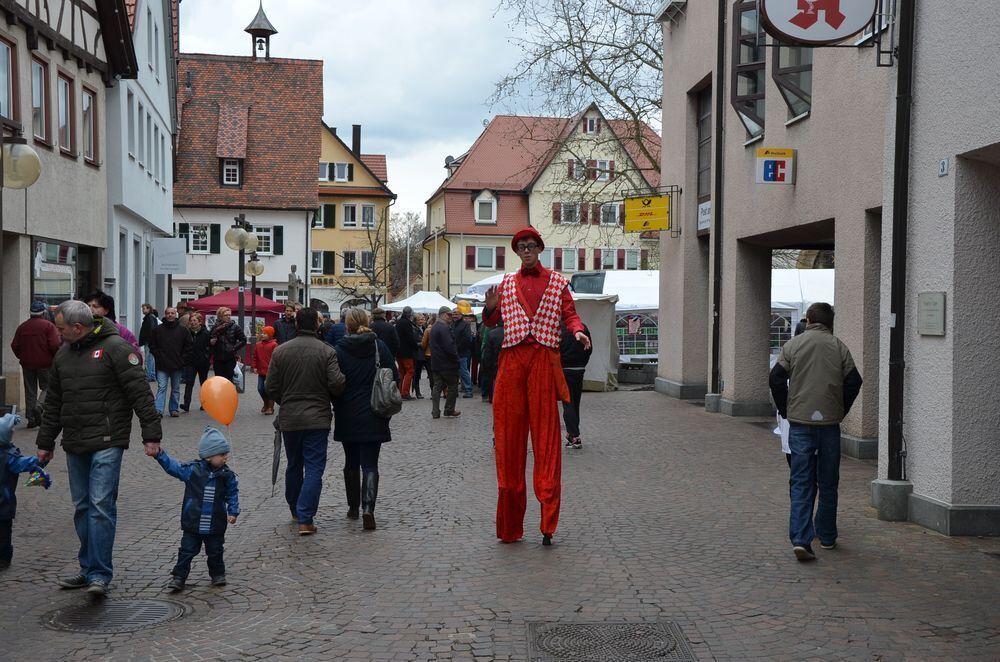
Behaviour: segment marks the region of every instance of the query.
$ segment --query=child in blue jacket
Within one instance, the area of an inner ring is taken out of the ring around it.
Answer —
[[[19,415],[7,414],[0,418],[0,571],[9,568],[13,556],[12,535],[12,522],[16,514],[17,501],[15,492],[20,474],[26,472],[39,472],[46,490],[50,484],[49,478],[35,456],[22,456],[18,448],[12,445],[13,429],[21,420]]]
[[[177,563],[172,571],[172,578],[167,586],[173,593],[184,589],[192,561],[204,545],[212,586],[224,586],[226,582],[223,554],[225,532],[228,524],[235,524],[239,511],[239,490],[237,476],[226,464],[231,446],[222,433],[211,427],[206,427],[198,446],[199,460],[182,465],[162,450],[154,457],[166,472],[185,483],[185,492],[181,515],[182,537]]]

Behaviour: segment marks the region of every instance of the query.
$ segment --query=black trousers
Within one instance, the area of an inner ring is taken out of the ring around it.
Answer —
[[[200,552],[203,542],[205,549],[209,573],[212,578],[220,577],[225,575],[225,566],[223,557],[224,545],[224,534],[214,534],[204,535],[184,531],[179,549],[177,563],[172,571],[172,575],[185,581],[188,576],[193,558]]]
[[[341,442],[345,453],[345,464],[344,469],[348,470],[360,468],[364,473],[373,472],[378,473],[378,460],[381,446],[380,442],[371,443],[367,442],[362,443],[346,442]]]
[[[563,416],[568,437],[580,437],[580,408],[581,404],[584,375],[584,370],[563,369],[571,400],[571,403],[563,403]]]
[[[435,371],[432,387],[432,416],[440,416],[440,405],[441,391],[447,387],[445,407],[444,411],[449,414],[455,411],[455,407],[459,388],[459,372],[457,369],[446,371]]]
[[[10,563],[13,554],[12,539],[12,524],[13,520],[0,520],[0,562]]]
[[[189,408],[192,400],[193,388],[196,375],[200,384],[202,384],[208,379],[209,366],[184,366],[182,379],[185,385],[183,401],[185,408]]]
[[[234,372],[237,362],[235,357],[228,359],[222,359],[216,358],[214,362],[214,371],[216,376],[224,377],[230,381],[234,381]]]
[[[420,385],[421,377],[425,367],[425,360],[422,358],[415,358],[414,363],[414,367],[413,388],[416,394],[420,394]],[[427,375],[430,375],[429,370]]]

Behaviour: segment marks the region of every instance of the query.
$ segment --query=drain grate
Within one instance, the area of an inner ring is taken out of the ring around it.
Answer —
[[[108,600],[100,602],[68,606],[46,614],[42,620],[44,626],[58,630],[92,634],[102,634],[132,632],[163,624],[178,619],[187,613],[187,608],[179,603],[160,600]]]
[[[672,622],[634,623],[536,623],[528,623],[529,649],[529,659],[535,662],[555,662],[559,661],[584,662],[687,662],[696,659],[693,651],[677,624]]]

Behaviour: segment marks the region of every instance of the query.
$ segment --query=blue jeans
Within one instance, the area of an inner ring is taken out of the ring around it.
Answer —
[[[473,390],[471,377],[470,364],[471,357],[467,356],[459,357],[461,387],[464,394],[472,394],[472,390]]]
[[[259,394],[263,401],[267,402],[269,399],[265,388],[266,376],[258,374],[257,377],[257,389]]]
[[[155,399],[155,404],[157,411],[161,414],[165,413],[164,409],[166,396],[166,391],[169,379],[170,391],[169,412],[176,412],[179,410],[180,392],[182,371],[167,372],[158,370],[156,374],[157,380],[157,391]]]
[[[155,366],[155,358],[147,345],[144,352],[144,365],[146,372],[147,381],[151,382],[156,381],[157,378]]]
[[[838,535],[836,522],[838,498],[839,471],[841,452],[840,425],[809,426],[791,422],[790,426],[789,445],[791,451],[789,536],[793,545],[809,545],[816,536],[824,544],[830,544],[836,541]],[[818,491],[818,504],[815,510],[815,529],[813,511]]]
[[[285,475],[285,495],[289,508],[300,524],[312,524],[319,505],[323,476],[326,464],[329,429],[288,431],[282,433],[286,453],[287,465]]]
[[[116,504],[123,451],[123,448],[111,448],[91,453],[67,454],[68,477],[71,496],[75,507],[74,524],[80,543],[79,557],[80,572],[88,581],[99,580],[110,582],[113,575],[112,555],[117,519]]]

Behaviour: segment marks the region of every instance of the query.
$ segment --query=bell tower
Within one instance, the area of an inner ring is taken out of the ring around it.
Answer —
[[[251,23],[245,30],[252,38],[252,55],[254,59],[260,59],[263,52],[263,59],[270,60],[270,39],[272,35],[277,34],[277,31],[268,19],[264,11],[261,0],[258,12]]]

